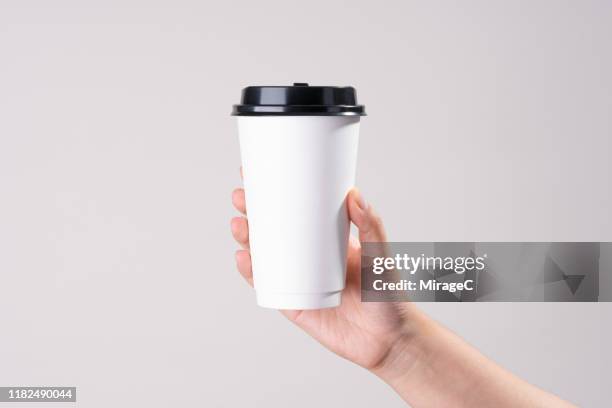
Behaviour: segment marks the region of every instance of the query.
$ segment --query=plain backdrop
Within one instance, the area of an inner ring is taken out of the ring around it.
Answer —
[[[229,114],[243,86],[300,82],[322,85],[353,85],[369,114],[362,122],[357,181],[366,198],[382,215],[392,241],[612,241],[612,116],[612,3],[592,1],[387,1],[48,1],[0,1],[0,385],[78,386],[78,406],[325,407],[402,407],[402,401],[376,377],[328,352],[275,312],[256,307],[253,293],[236,271],[229,221],[235,213],[230,204],[231,190],[239,185],[239,151],[235,122]],[[422,308],[514,373],[583,407],[609,407],[612,304],[485,303],[481,304],[423,304]]]

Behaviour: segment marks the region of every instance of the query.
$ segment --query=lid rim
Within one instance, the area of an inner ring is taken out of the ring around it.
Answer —
[[[367,116],[363,105],[234,105],[231,116],[262,116],[264,115],[287,116]]]
[[[262,116],[266,115],[273,116],[366,116],[365,107],[357,102],[355,87],[349,86],[311,86],[307,83],[296,82],[291,86],[250,86],[243,88],[241,100],[238,104],[233,105],[231,116]]]

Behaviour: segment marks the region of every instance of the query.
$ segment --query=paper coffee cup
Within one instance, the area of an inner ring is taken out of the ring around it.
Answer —
[[[365,115],[363,106],[356,104],[355,90],[351,87],[318,87],[295,83],[294,86],[272,86],[248,87],[243,90],[242,103],[234,106],[233,115],[237,116],[249,231],[249,240],[254,283],[258,305],[269,308],[293,310],[316,309],[339,306],[341,302],[341,293],[345,286],[346,259],[349,231],[349,221],[345,202],[347,194],[354,184],[357,154],[360,116]]]

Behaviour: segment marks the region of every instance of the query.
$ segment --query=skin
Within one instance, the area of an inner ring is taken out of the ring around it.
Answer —
[[[320,310],[282,310],[282,314],[334,353],[365,368],[385,381],[408,403],[415,408],[430,407],[572,407],[575,406],[526,382],[495,364],[457,336],[428,317],[412,303],[362,303],[360,288],[360,242],[387,242],[382,220],[357,190],[352,190],[347,196],[347,206],[350,220],[359,229],[359,239],[351,236],[347,258],[347,282],[340,307]],[[249,284],[254,286],[249,249],[248,219],[243,216],[231,219],[231,233],[242,249],[236,252],[237,269]],[[235,208],[245,216],[246,210],[244,190],[239,188],[232,193],[232,201]]]

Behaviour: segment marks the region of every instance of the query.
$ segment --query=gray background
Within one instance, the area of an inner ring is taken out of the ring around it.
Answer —
[[[253,293],[234,270],[234,245],[229,230],[231,190],[239,184],[239,154],[235,124],[228,114],[243,85],[306,82],[317,84],[351,84],[371,115],[363,120],[357,183],[385,219],[390,238],[397,241],[612,241],[611,125],[612,95],[612,6],[610,2],[492,2],[252,1],[230,2],[182,1],[1,1],[0,10],[0,385],[77,385],[79,406],[196,406],[221,407],[404,406],[385,384],[361,369],[332,355],[272,311],[256,308]],[[612,304],[422,304],[422,308],[513,372],[585,407],[606,407],[603,388],[609,380]]]

